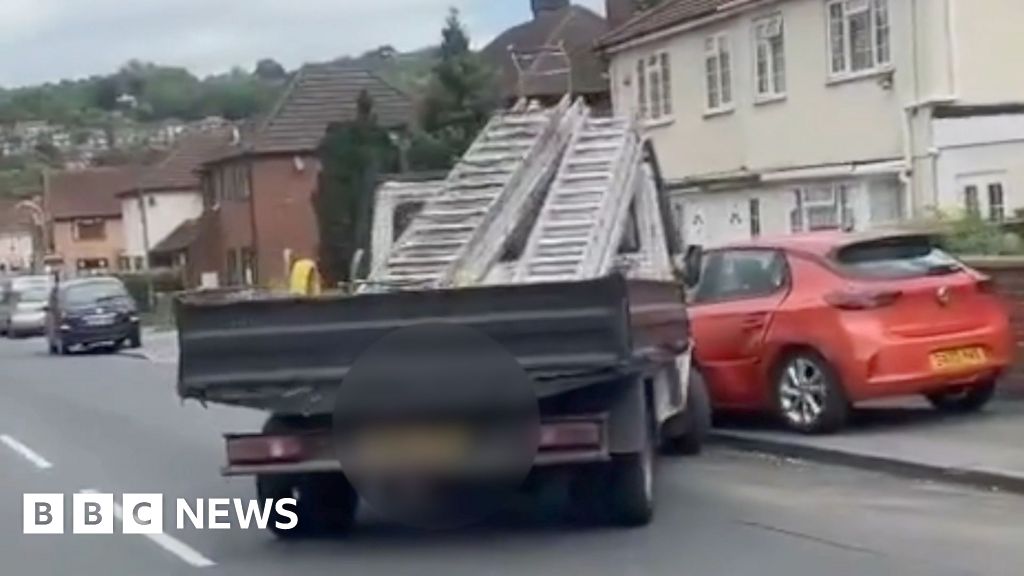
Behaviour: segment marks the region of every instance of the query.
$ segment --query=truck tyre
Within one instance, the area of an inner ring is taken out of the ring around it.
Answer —
[[[653,518],[654,500],[655,445],[653,431],[650,426],[644,438],[644,447],[640,453],[613,455],[611,462],[581,467],[577,471],[572,488],[573,507],[579,518],[588,522],[597,522],[626,527],[646,526]]]
[[[689,378],[687,397],[687,405],[683,413],[665,424],[668,433],[663,446],[666,451],[673,454],[690,455],[696,455],[701,452],[711,427],[711,409],[709,395],[704,378],[696,368],[691,368]]]
[[[327,534],[338,534],[346,532],[354,522],[359,500],[355,490],[344,475],[339,473],[321,473],[317,474],[258,475],[256,479],[257,496],[260,500],[290,498],[297,499],[295,510],[298,520],[297,525],[288,531],[275,526],[279,521],[287,524],[289,519],[278,515],[275,510],[271,515],[269,528],[278,538],[291,539]],[[302,423],[278,416],[271,416],[263,427],[263,434],[281,434],[303,430]]]
[[[279,528],[277,523],[288,524],[290,519],[272,511],[268,528],[280,539],[292,539],[322,535],[335,535],[347,532],[353,526],[358,503],[358,496],[343,474],[318,474],[286,475],[257,475],[257,493],[259,501],[270,500],[276,501],[285,498],[294,498],[298,501],[294,509],[298,520],[292,529]]]

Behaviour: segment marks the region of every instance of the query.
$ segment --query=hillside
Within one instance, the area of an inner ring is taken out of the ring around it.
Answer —
[[[263,59],[250,71],[237,68],[229,73],[201,78],[182,68],[132,61],[113,74],[12,89],[0,88],[0,197],[38,192],[41,170],[48,166],[58,167],[71,158],[86,156],[91,163],[112,164],[149,157],[148,144],[141,136],[158,129],[165,122],[192,122],[215,116],[236,122],[257,116],[271,107],[293,74],[272,59]],[[437,58],[436,47],[401,54],[390,46],[383,46],[358,56],[341,58],[376,70],[386,79],[413,95],[424,89]],[[47,136],[40,140],[27,140],[31,122],[47,126]],[[123,144],[117,134],[135,134],[132,145]],[[62,134],[63,142],[52,142],[53,134]]]

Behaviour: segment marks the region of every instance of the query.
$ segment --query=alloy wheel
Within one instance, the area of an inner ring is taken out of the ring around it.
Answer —
[[[779,387],[779,399],[782,413],[792,424],[803,427],[812,426],[821,416],[826,406],[828,390],[823,370],[813,361],[804,357],[795,357],[786,367],[781,376],[782,380]]]

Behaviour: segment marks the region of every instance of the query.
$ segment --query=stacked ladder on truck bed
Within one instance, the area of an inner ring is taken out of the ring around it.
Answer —
[[[575,280],[603,276],[611,271],[628,221],[633,200],[641,193],[654,193],[654,188],[647,186],[650,175],[645,168],[642,141],[632,121],[624,118],[597,118],[589,117],[571,140],[518,266],[515,281],[521,283]]]
[[[371,275],[368,289],[433,288],[479,283],[501,254],[512,232],[541,200],[544,188],[556,169],[563,150],[585,116],[583,103],[572,104],[568,96],[555,108],[547,109],[523,102],[491,119],[456,167],[450,173],[436,196],[428,202],[391,249],[386,259]]]

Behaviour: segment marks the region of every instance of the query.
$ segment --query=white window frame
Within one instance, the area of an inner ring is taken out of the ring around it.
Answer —
[[[832,81],[869,76],[883,72],[891,71],[893,67],[892,16],[890,0],[827,0],[825,5],[826,53],[828,76]],[[850,32],[850,15],[867,10],[869,23],[869,43],[872,59],[872,66],[859,70],[853,70],[853,41]],[[835,67],[835,61],[832,16],[833,7],[838,5],[842,7],[842,51],[843,66],[840,70]],[[883,56],[879,47],[881,24],[878,17],[882,7],[886,16],[884,28],[887,55]]]
[[[769,102],[785,98],[787,91],[787,67],[785,49],[785,29],[783,16],[780,12],[755,19],[753,23],[753,52],[752,56],[753,64],[755,103]],[[776,60],[772,42],[774,38],[779,38],[782,64],[780,75],[776,69]],[[762,71],[759,66],[760,52],[763,48],[766,57],[765,76],[766,90],[762,90]],[[777,28],[773,34],[769,29],[773,27]]]
[[[861,188],[858,183],[850,181],[828,181],[811,183],[795,187],[794,191],[797,198],[790,220],[790,231],[794,233],[833,230],[855,229],[857,225],[854,204],[856,195],[860,193]],[[810,228],[810,211],[817,208],[824,208],[832,210],[835,215],[835,225],[825,227],[821,226]],[[826,200],[818,200],[808,197],[808,193],[828,191],[830,197]]]
[[[731,112],[735,107],[735,94],[733,88],[734,53],[730,36],[726,31],[708,36],[705,40],[703,75],[705,79],[705,115],[713,115]],[[712,104],[712,87],[717,95],[717,104]],[[728,101],[723,97],[728,93]],[[723,55],[729,57],[723,60]],[[708,70],[710,64],[713,70]]]
[[[957,191],[959,207],[965,214],[969,214],[966,191],[968,187],[975,187],[977,215],[982,221],[995,222],[1005,221],[1015,216],[1013,209],[1008,203],[1009,197],[1008,180],[1005,172],[986,172],[982,173],[964,174],[957,177]],[[1002,220],[993,218],[992,187],[998,185],[1001,190],[1001,210]]]
[[[639,116],[649,125],[668,123],[674,119],[674,104],[672,98],[672,87],[671,56],[668,51],[658,51],[651,54],[646,55],[636,61],[635,73],[637,77],[636,90]]]

